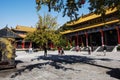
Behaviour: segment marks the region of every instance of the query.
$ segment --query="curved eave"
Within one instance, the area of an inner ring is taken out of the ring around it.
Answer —
[[[85,17],[83,15],[83,19],[82,16],[79,20],[71,22],[72,23],[68,23],[65,25],[69,26],[73,26],[83,22],[97,18],[101,16],[102,15],[98,15],[93,13],[94,14],[89,14],[91,15],[87,14],[90,15]],[[116,8],[112,10],[110,9],[106,11],[106,15],[113,13],[118,10]]]
[[[27,36],[24,34],[18,34],[21,38],[25,38]]]
[[[105,25],[115,23],[120,21],[118,18],[117,20],[109,21],[105,23],[101,23],[96,25],[88,26],[87,27],[74,30],[68,31],[70,30],[63,32],[60,33],[62,34],[66,34],[75,32],[84,30],[94,28]]]
[[[67,30],[69,31],[60,32],[61,34],[65,34],[70,33],[73,31],[71,30]]]

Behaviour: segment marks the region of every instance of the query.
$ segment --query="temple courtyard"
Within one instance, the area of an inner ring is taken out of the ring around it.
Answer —
[[[16,65],[17,63],[16,69],[2,70],[0,72],[0,80],[120,80],[120,52],[107,52],[105,56],[104,56],[103,52],[94,52],[90,54],[92,55],[88,55],[88,52],[83,52],[69,51],[65,51],[65,55],[58,55],[58,51],[50,51],[46,52],[48,53],[47,57],[44,56],[44,52],[42,51],[35,52],[31,53],[28,53],[24,51],[17,51],[16,54],[17,54],[16,61]]]

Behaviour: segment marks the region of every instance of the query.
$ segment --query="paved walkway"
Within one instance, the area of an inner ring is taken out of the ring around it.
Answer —
[[[114,53],[109,53],[107,52],[106,56],[101,52],[97,53],[93,53],[90,55],[86,52],[65,51],[65,55],[60,56],[57,51],[48,51],[48,56],[46,57],[43,56],[44,51],[35,52],[31,54],[27,53],[23,51],[19,51],[15,53],[17,54],[16,60],[17,64],[17,68],[15,69],[0,71],[0,80],[120,80],[120,52]]]

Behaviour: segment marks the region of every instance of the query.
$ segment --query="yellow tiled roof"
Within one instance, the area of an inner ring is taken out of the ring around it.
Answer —
[[[101,16],[102,15],[93,14],[95,13],[91,13],[86,15],[85,14],[82,18],[81,16],[77,21],[70,22],[72,23],[68,23],[65,25],[69,26],[72,26],[83,22],[97,18]],[[106,15],[114,12],[118,10],[116,8],[112,10],[110,9],[106,11]]]
[[[26,34],[18,34],[21,38],[25,38],[26,36]]]
[[[15,30],[20,31],[33,32],[37,29],[35,28],[24,26],[17,25],[15,29],[12,30]]]
[[[80,31],[93,28],[105,25],[115,23],[120,21],[118,18],[117,20],[109,21],[105,23],[104,22],[102,23],[90,26],[89,26],[82,28],[74,30],[70,30],[62,32],[59,33],[64,34],[66,34],[74,32]]]

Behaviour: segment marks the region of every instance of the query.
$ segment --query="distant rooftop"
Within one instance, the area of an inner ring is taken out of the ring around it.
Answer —
[[[37,29],[36,28],[25,26],[17,25],[16,28],[12,29],[14,30],[21,31],[29,32],[33,32]]]

